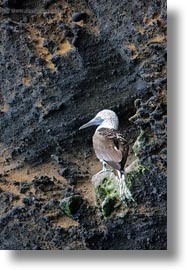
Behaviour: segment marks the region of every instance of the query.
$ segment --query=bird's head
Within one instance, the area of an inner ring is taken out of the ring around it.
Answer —
[[[116,114],[116,113],[111,110],[106,109],[97,113],[97,115],[92,119],[88,122],[80,127],[79,130],[82,129],[92,126],[101,126],[107,128],[111,128],[118,129],[118,118]]]

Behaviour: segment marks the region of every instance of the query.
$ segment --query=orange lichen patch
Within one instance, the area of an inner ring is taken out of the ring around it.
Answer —
[[[24,76],[22,79],[22,83],[26,85],[27,86],[31,85],[30,84],[31,79],[30,78],[29,76]]]
[[[34,180],[32,179],[36,176],[40,176],[47,175],[48,177],[55,178],[59,180],[63,183],[66,184],[66,182],[64,178],[58,174],[58,170],[60,169],[59,165],[54,162],[50,162],[35,166],[37,167],[25,166],[23,168],[19,168],[14,170],[11,170],[6,178],[11,180],[12,179],[18,181],[25,181]]]
[[[54,221],[55,225],[65,228],[67,228],[71,226],[77,226],[79,225],[78,221],[73,220],[72,218],[67,216],[62,216],[64,217],[59,217],[58,219]]]
[[[46,61],[46,63],[47,67],[53,71],[56,71],[56,69],[54,65],[51,60],[53,55],[49,52],[48,48],[47,48],[43,46],[44,38],[42,37],[40,32],[36,29],[34,29],[30,27],[28,30],[30,34],[29,36],[28,36],[31,41],[32,44],[35,50],[37,55],[42,59]]]
[[[64,54],[73,48],[71,44],[65,39],[63,43],[60,44],[56,52],[55,53],[59,55],[63,55]]]
[[[61,12],[57,12],[54,8],[54,11],[53,8],[50,12],[50,18],[47,19],[48,26],[49,25],[54,23],[54,21],[58,21],[62,20],[62,16]],[[64,9],[64,6],[63,7]]]
[[[132,43],[125,43],[125,45],[131,52],[133,60],[134,59],[138,57],[139,53],[136,48],[134,44]]]
[[[76,191],[77,189],[78,193],[80,193],[83,198],[88,201],[91,206],[94,206],[94,197],[93,186],[91,182],[92,181],[87,180],[81,183],[78,183],[76,186]]]
[[[4,103],[0,106],[0,110],[3,112],[7,112],[9,108],[9,106],[6,102]]]
[[[153,22],[160,19],[160,15],[157,13],[156,13],[151,17],[144,17],[143,22],[148,25],[152,24]]]
[[[48,62],[47,63],[47,67],[51,70],[55,72],[56,70],[55,65],[50,61]]]
[[[161,43],[166,41],[166,36],[164,35],[158,35],[154,36],[154,37],[150,39],[149,44],[152,43]]]
[[[40,100],[36,100],[35,105],[37,108],[41,109],[44,114],[48,112],[47,111],[43,104],[41,100],[39,99]]]
[[[144,23],[148,25],[152,23],[153,19],[152,21],[152,18],[148,17],[145,17],[143,20]]]
[[[82,27],[84,26],[84,24],[83,20],[80,21],[75,23],[78,25]]]
[[[6,100],[6,99],[5,95],[4,97],[2,93],[0,96],[0,110],[3,112],[7,112],[9,108],[9,106]],[[3,91],[2,92],[0,88],[0,93],[4,92]]]
[[[47,48],[43,46],[43,44],[44,38],[43,38],[39,36],[38,38],[38,42],[36,47],[35,47],[38,53],[39,57],[47,62],[47,67],[53,71],[57,70],[56,69],[54,65],[51,61],[52,57],[52,55]]]
[[[144,33],[145,31],[143,27],[138,27],[137,26],[136,31],[140,33]]]
[[[36,50],[37,48],[38,55],[42,58],[46,60],[49,60],[51,55],[50,54],[47,48],[43,46],[44,38],[42,38],[42,37],[38,35],[34,37],[36,38],[34,39],[36,47],[35,45]]]
[[[158,13],[154,13],[152,18],[155,20],[159,19],[160,18],[160,14]]]

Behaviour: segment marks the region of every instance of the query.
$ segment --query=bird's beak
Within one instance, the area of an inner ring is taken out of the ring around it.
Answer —
[[[79,130],[89,127],[95,125],[99,125],[100,123],[99,124],[98,119],[94,118],[88,122],[80,127]]]

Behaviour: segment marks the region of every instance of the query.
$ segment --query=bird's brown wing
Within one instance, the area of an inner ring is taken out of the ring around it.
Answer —
[[[121,170],[124,170],[128,155],[129,151],[129,145],[126,139],[120,134],[118,134],[119,138],[118,137],[119,143],[119,148],[122,152],[122,157],[123,155],[122,159],[121,164]]]
[[[109,165],[118,170],[123,170],[126,159],[127,159],[128,151],[123,151],[127,148],[123,146],[127,145],[127,143],[123,136],[114,129],[102,128],[101,128],[95,132],[93,139],[94,149],[96,154],[98,158],[103,160],[107,162]]]

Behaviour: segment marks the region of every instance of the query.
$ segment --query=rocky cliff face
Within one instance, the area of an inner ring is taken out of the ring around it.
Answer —
[[[166,1],[162,0],[105,1],[85,0],[76,1],[68,0],[18,1],[0,1],[0,154],[0,249],[167,249],[166,214],[167,197],[166,162],[166,12]],[[99,171],[100,165],[92,151],[91,138],[94,130],[78,131],[79,126],[91,118],[99,111],[105,108],[113,109],[119,116],[121,131],[129,142],[131,150],[127,164],[128,165],[137,157],[140,165],[139,169],[130,174],[131,190],[137,205],[128,206],[122,213],[115,209],[107,219],[94,204],[94,195],[91,181],[92,175]],[[76,11],[86,14],[81,22],[72,22],[72,16]]]

